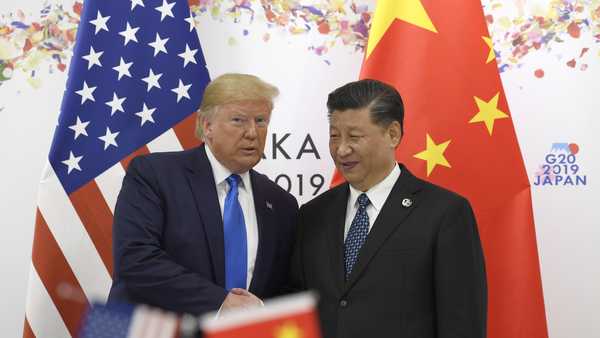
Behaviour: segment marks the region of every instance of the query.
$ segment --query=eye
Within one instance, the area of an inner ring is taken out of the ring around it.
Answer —
[[[255,120],[256,124],[261,127],[264,127],[268,125],[268,120],[266,118],[262,117],[257,117]]]
[[[237,116],[235,116],[231,118],[231,121],[236,124],[240,124],[244,122],[244,118]]]

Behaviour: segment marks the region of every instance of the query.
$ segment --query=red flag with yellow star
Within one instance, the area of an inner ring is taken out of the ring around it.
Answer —
[[[379,0],[373,19],[361,77],[381,80],[395,86],[403,97],[405,105],[405,134],[397,152],[397,158],[419,176],[461,194],[469,199],[474,208],[484,249],[488,281],[488,338],[546,338],[547,331],[529,184],[506,98],[500,78],[481,3],[475,0]]]
[[[201,327],[204,338],[321,338],[320,329],[316,312],[316,300],[313,294],[309,293],[296,294],[266,302],[265,306],[253,309],[247,309],[235,310],[230,313],[223,314],[220,318],[215,319],[213,314],[207,315],[202,321]]]

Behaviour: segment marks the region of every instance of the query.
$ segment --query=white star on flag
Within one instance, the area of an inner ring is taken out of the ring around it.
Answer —
[[[113,116],[116,111],[119,111],[124,112],[124,110],[122,106],[123,102],[126,100],[126,97],[120,98],[115,94],[117,93],[113,93],[113,98],[112,100],[105,103],[107,106],[111,107],[111,116]]]
[[[98,9],[97,17],[95,20],[91,20],[90,23],[95,26],[95,34],[98,34],[99,31],[104,30],[109,31],[107,26],[107,22],[110,18],[110,16],[103,17]]]
[[[197,49],[191,50],[188,45],[187,43],[185,51],[177,55],[184,59],[184,69],[190,61],[195,64],[196,64],[195,55],[197,53]]]
[[[156,74],[154,74],[152,69],[150,69],[149,72],[148,76],[144,78],[141,80],[147,83],[147,92],[148,92],[154,87],[161,89],[160,85],[158,81],[162,75],[162,73]]]
[[[108,127],[106,129],[106,134],[103,136],[97,137],[104,142],[104,150],[105,150],[111,145],[115,146],[113,147],[118,147],[118,145],[116,141],[116,137],[118,136],[120,132],[118,132],[112,133]]]
[[[129,69],[132,66],[133,62],[125,63],[123,58],[121,56],[120,61],[120,62],[118,66],[113,67],[114,70],[118,72],[118,80],[120,80],[122,76],[126,76],[131,77],[131,75]]]
[[[133,11],[134,8],[139,5],[139,6],[144,7],[145,7],[144,2],[143,4],[143,0],[131,0],[131,10]]]
[[[152,115],[156,109],[156,108],[149,109],[144,102],[143,105],[142,111],[135,113],[135,115],[139,116],[141,119],[141,125],[139,126],[143,126],[146,122],[150,122],[155,123],[155,122]]]
[[[96,89],[96,87],[88,87],[86,81],[84,81],[82,89],[75,92],[77,94],[81,96],[81,104],[85,103],[88,100],[95,101],[94,96],[93,98],[93,93]]]
[[[81,171],[81,169],[79,165],[79,163],[83,157],[84,156],[74,156],[73,152],[71,151],[68,159],[67,159],[60,162],[68,166],[68,174],[69,174],[75,169],[79,171]]]
[[[167,55],[167,51],[165,46],[169,38],[161,39],[159,34],[157,32],[156,34],[156,38],[154,42],[147,44],[154,48],[154,56],[156,56],[159,52],[163,52]]]
[[[132,28],[128,22],[126,25],[126,29],[123,31],[119,32],[120,35],[124,37],[124,46],[126,46],[129,41],[139,42],[138,41],[136,35],[136,34],[139,29],[139,27],[134,27]]]
[[[90,46],[90,53],[81,57],[87,61],[88,61],[88,70],[94,66],[95,65],[102,67],[102,65],[100,61],[100,58],[104,52],[100,51],[96,52],[93,47],[94,46]]]
[[[164,18],[168,16],[174,18],[174,16],[172,12],[172,9],[175,4],[175,2],[169,3],[168,4],[166,0],[163,0],[163,2],[161,6],[154,8],[161,13],[161,19],[160,21],[162,22]]]
[[[88,136],[86,129],[88,125],[90,122],[89,121],[85,122],[82,122],[79,117],[80,116],[77,116],[76,121],[76,123],[68,127],[75,132],[74,138],[75,140],[81,135]]]
[[[189,31],[191,32],[195,26],[194,18],[193,17],[191,11],[189,17],[186,18],[185,21],[188,22],[189,26]]]
[[[193,85],[192,84],[186,85],[180,80],[179,79],[179,84],[177,88],[173,88],[172,91],[177,94],[177,102],[179,102],[182,97],[184,97],[188,99],[190,99],[190,97],[188,93],[189,88]]]

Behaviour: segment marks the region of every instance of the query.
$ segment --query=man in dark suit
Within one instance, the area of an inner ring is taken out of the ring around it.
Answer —
[[[415,177],[401,164],[395,162],[395,153],[403,132],[403,105],[400,95],[393,87],[375,80],[361,80],[341,87],[330,94],[327,103],[330,121],[330,151],[336,167],[348,182],[328,191],[301,207],[299,214],[298,233],[292,261],[292,279],[295,289],[315,289],[320,297],[320,313],[324,338],[446,337],[481,338],[486,336],[487,291],[483,256],[476,223],[469,203],[463,197]]]
[[[248,307],[260,304],[262,299],[279,295],[288,284],[289,261],[297,217],[298,206],[295,198],[266,177],[252,169],[262,157],[274,97],[278,94],[278,89],[254,76],[239,74],[226,74],[217,78],[206,87],[202,103],[198,112],[197,133],[205,142],[203,146],[187,151],[152,154],[135,158],[129,165],[116,206],[113,227],[114,279],[108,300],[148,304],[172,311],[197,315],[210,311],[225,311],[237,307]]]

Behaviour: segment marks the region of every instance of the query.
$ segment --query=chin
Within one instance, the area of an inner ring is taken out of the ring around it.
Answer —
[[[243,169],[239,171],[241,172],[245,172],[248,171],[257,165],[259,161],[247,161],[249,162],[240,163],[240,165],[239,167]]]

